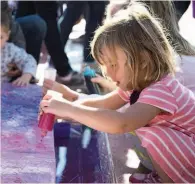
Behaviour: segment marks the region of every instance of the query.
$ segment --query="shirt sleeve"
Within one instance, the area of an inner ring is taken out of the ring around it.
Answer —
[[[129,102],[130,100],[130,96],[132,92],[132,91],[129,92],[125,91],[121,90],[123,89],[118,88],[117,91],[119,95],[121,98],[122,99],[126,102]]]
[[[13,44],[10,44],[11,48],[10,49],[12,53],[13,58],[12,59],[12,60],[23,73],[28,73],[35,77],[36,73],[37,65],[36,61],[30,54],[26,53],[26,51],[24,49],[20,48]]]
[[[174,114],[175,114],[178,108],[178,106],[176,102],[176,100],[171,91],[167,86],[162,84],[157,84],[159,85],[154,85],[145,89],[141,92],[140,96],[137,102],[138,102],[151,105],[156,107],[160,109],[173,115]]]

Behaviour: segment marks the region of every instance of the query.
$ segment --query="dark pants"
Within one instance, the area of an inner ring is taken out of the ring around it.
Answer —
[[[184,0],[186,1],[173,1],[176,11],[178,22],[180,19],[188,8],[190,4],[190,1],[188,0]]]
[[[41,46],[46,34],[47,28],[45,21],[40,17],[37,15],[28,15],[30,16],[26,16],[19,18],[16,19],[16,20],[20,25],[24,34],[26,42],[26,49],[27,53],[31,54],[36,60],[38,63],[39,61]]]
[[[57,12],[58,6],[56,2],[57,1],[19,1],[18,4],[18,8],[16,14],[16,18],[21,17],[28,15],[37,14],[46,22],[47,27],[47,31],[45,39],[45,43],[52,60],[55,68],[56,68],[57,72],[60,76],[64,76],[68,74],[68,73],[72,71],[72,69],[69,64],[67,56],[65,55],[57,25]]]
[[[94,60],[91,55],[90,52],[90,46],[89,44],[92,38],[93,38],[94,32],[99,25],[101,25],[104,15],[105,10],[106,2],[102,1],[68,1],[67,4],[67,8],[65,11],[63,16],[64,16],[60,26],[61,30],[61,37],[63,45],[64,47],[66,44],[73,27],[76,22],[84,12],[84,11],[87,5],[88,7],[88,14],[86,26],[86,31],[84,45],[84,61],[87,62],[93,62]]]

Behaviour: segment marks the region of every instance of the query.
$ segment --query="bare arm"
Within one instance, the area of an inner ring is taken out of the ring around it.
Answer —
[[[153,118],[161,112],[160,109],[151,105],[140,103],[136,103],[128,108],[127,108],[125,112],[118,112],[114,110],[110,110],[106,109],[98,108],[87,107],[82,105],[76,105],[67,101],[59,101],[51,99],[52,100],[43,100],[41,103],[41,108],[47,113],[52,113],[58,116],[63,117],[68,117],[85,125],[94,129],[105,132],[114,134],[119,133],[124,133],[128,132],[133,131],[148,124]]]
[[[44,79],[43,86],[43,92],[44,96],[46,94],[48,90],[53,90],[63,94],[63,98],[64,98],[69,101],[73,102],[77,100],[80,94],[78,92],[74,91],[68,87],[55,81],[53,81],[49,79]]]
[[[84,106],[100,108],[107,109],[111,109],[115,110],[125,105],[127,103],[123,100],[122,100],[120,96],[119,96],[117,91],[116,90],[108,94],[104,95],[101,96],[93,99],[83,100],[82,102],[82,100],[78,102],[75,103],[77,104],[84,105]]]
[[[136,103],[128,108],[125,112],[121,113],[113,110],[109,110],[93,108],[82,106],[71,106],[68,116],[69,117],[87,126],[97,130],[109,133],[124,133],[133,131],[148,124],[154,117],[160,113],[160,109],[157,108],[148,104]]]
[[[93,99],[87,99],[86,100],[87,96],[86,94],[85,100],[78,100],[78,99],[81,94],[77,92],[72,90],[68,87],[64,85],[58,83],[48,79],[46,79],[44,80],[43,89],[43,93],[46,94],[47,90],[50,89],[59,92],[63,94],[63,98],[71,102],[75,102],[75,104],[81,104],[86,106],[102,108],[109,109],[117,109],[121,107],[127,103],[123,101],[118,94],[117,91],[114,91],[106,95],[104,95],[97,97]],[[77,100],[79,101],[76,101]]]

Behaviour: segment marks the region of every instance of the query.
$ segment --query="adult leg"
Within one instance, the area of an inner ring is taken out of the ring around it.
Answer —
[[[87,20],[86,27],[86,32],[84,46],[84,60],[87,64],[88,63],[94,62],[94,60],[90,53],[90,42],[94,35],[94,32],[99,25],[101,25],[104,15],[105,10],[106,2],[102,1],[88,1],[89,7],[89,16]]]
[[[29,15],[35,14],[36,12],[35,5],[34,7],[34,2],[32,1],[18,1],[16,13],[16,17],[15,15],[16,18],[23,17]]]
[[[188,1],[173,1],[175,7],[178,20],[178,22],[188,8],[190,4],[190,0],[186,0]]]
[[[30,16],[26,16],[19,18],[16,19],[16,20],[20,25],[23,31],[25,37],[26,43],[26,49],[27,53],[31,54],[36,60],[38,64],[40,55],[41,47],[41,46],[46,34],[47,28],[45,21],[39,16],[37,15],[28,15]]]
[[[45,39],[45,43],[47,47],[49,53],[53,62],[54,66],[56,69],[59,76],[65,76],[72,72],[72,69],[68,62],[68,59],[64,52],[62,45],[60,36],[59,31],[57,25],[57,3],[54,1],[42,2],[44,1],[36,1],[35,4],[36,9],[38,14],[44,19],[47,25],[47,31]]]
[[[85,7],[86,3],[85,1],[68,1],[67,4],[67,8],[64,13],[63,15],[63,19],[60,25],[61,35],[61,37],[63,46],[64,48],[68,40],[70,34],[74,25],[78,19],[79,19],[83,12]]]

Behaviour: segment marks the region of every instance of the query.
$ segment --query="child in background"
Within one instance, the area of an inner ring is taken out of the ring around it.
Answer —
[[[1,52],[1,81],[3,82],[7,82],[11,81],[12,78],[8,75],[9,68],[9,64],[15,63],[18,68],[22,71],[22,75],[20,77],[13,81],[13,84],[19,86],[23,86],[27,85],[31,81],[32,77],[35,77],[37,65],[35,60],[31,55],[27,54],[25,50],[21,48],[18,47],[12,43],[7,42],[9,38],[10,33],[11,17],[9,10],[1,11],[1,30],[0,34],[1,38],[1,46],[0,44]]]
[[[100,63],[107,73],[117,84],[119,89],[98,99],[91,100],[87,100],[81,104],[75,104],[65,100],[63,102],[56,100],[50,96],[46,96],[41,103],[42,110],[47,113],[52,113],[61,117],[68,117],[94,129],[110,133],[123,133],[136,130],[136,134],[141,138],[142,146],[146,148],[149,154],[154,167],[158,174],[153,178],[141,178],[149,180],[151,183],[158,182],[174,182],[178,183],[185,182],[195,182],[195,155],[193,150],[195,149],[195,97],[193,93],[173,77],[175,69],[173,51],[164,34],[162,28],[159,23],[150,15],[146,9],[138,5],[130,7],[129,13],[121,12],[119,16],[107,22],[97,30],[92,43],[92,52],[95,59]],[[114,111],[128,102],[123,100],[123,91],[128,91],[131,95],[130,100],[132,105],[123,112]],[[139,180],[140,183],[146,182]]]

